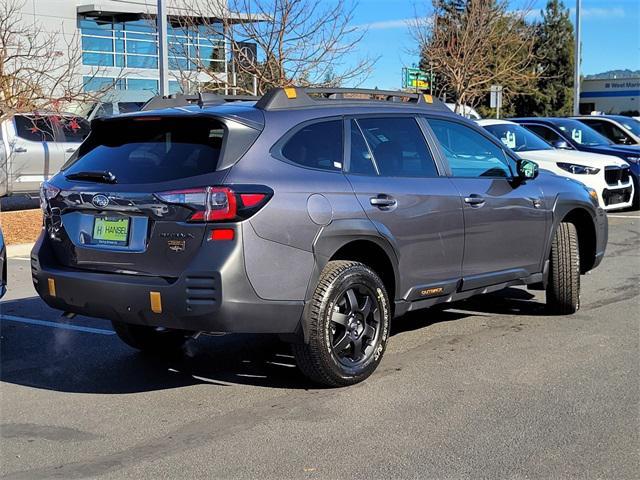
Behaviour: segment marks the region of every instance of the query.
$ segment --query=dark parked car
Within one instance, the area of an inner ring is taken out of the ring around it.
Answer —
[[[600,264],[607,240],[607,219],[594,191],[577,182],[538,169],[535,163],[518,158],[485,130],[448,110],[441,102],[429,96],[384,91],[286,88],[272,90],[256,102],[212,103],[148,111],[94,121],[90,136],[57,176],[43,185],[45,229],[32,252],[33,281],[39,295],[51,306],[63,311],[111,319],[118,335],[129,345],[144,350],[166,351],[178,348],[198,332],[274,333],[291,343],[299,368],[315,382],[335,386],[354,384],[370,375],[381,361],[389,336],[391,319],[410,311],[522,284],[545,289],[550,313],[573,314],[580,306],[580,276]]]
[[[616,156],[624,160],[629,164],[635,187],[634,205],[637,209],[639,203],[640,185],[639,181],[640,171],[640,146],[622,145],[617,145],[584,123],[575,119],[565,118],[550,118],[516,118],[511,120],[523,125],[553,145],[554,147]],[[620,180],[624,178],[627,174],[624,169],[611,169],[608,173],[611,185],[619,185]],[[631,195],[630,187],[626,195]],[[622,201],[626,201],[623,197]]]
[[[593,115],[589,116],[572,117],[586,124],[607,138],[612,142],[619,145],[640,145],[640,121],[633,118],[621,115]]]

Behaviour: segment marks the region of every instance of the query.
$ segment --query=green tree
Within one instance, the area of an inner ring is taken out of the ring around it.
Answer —
[[[536,27],[536,56],[538,60],[536,68],[540,73],[535,90],[532,94],[519,97],[516,101],[516,111],[518,115],[553,116],[564,116],[572,114],[573,108],[573,86],[574,54],[573,43],[574,39],[573,26],[569,17],[569,11],[560,0],[548,0],[545,9],[541,12],[542,18]]]

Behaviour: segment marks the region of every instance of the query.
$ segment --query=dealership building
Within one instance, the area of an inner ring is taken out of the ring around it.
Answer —
[[[158,41],[155,22],[157,0],[28,0],[21,8],[23,22],[39,26],[44,32],[57,34],[58,50],[61,62],[75,50],[81,48],[81,66],[77,69],[78,81],[83,82],[86,90],[101,90],[112,84],[117,89],[157,92],[159,88],[158,57]],[[229,49],[221,35],[222,23],[219,19],[226,18],[239,22],[244,21],[241,14],[229,12],[225,0],[169,0],[168,5],[169,24],[168,28],[170,81],[169,88],[174,92],[186,89],[190,83],[216,83],[227,85],[232,81],[233,73],[229,71]],[[189,20],[189,15],[193,10],[206,12],[212,16],[204,24],[198,25],[195,17]]]
[[[635,77],[631,78],[586,79],[581,82],[580,105],[580,112],[584,114],[589,114],[594,111],[602,112],[606,114],[618,114],[622,112],[640,112],[640,77]]]

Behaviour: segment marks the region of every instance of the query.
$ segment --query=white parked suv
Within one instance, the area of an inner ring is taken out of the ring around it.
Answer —
[[[492,119],[478,120],[479,124],[522,158],[536,162],[540,168],[576,180],[593,189],[597,192],[600,205],[607,211],[631,207],[633,200],[633,181],[631,177],[629,165],[625,161],[613,156],[590,153],[571,150],[555,149],[543,139],[521,125],[509,121]],[[605,203],[603,196],[604,191],[609,191],[609,204]],[[631,187],[631,195],[622,195]],[[618,190],[620,195],[615,195]]]

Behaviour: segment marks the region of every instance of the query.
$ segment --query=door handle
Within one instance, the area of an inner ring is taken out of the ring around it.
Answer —
[[[27,152],[27,148],[21,146],[17,146],[13,148],[14,153],[25,153]]]
[[[391,207],[396,205],[396,200],[389,196],[384,194],[379,194],[378,196],[370,198],[370,204],[377,207],[382,209]]]
[[[76,150],[76,148],[70,148],[72,147],[66,149],[66,153],[74,153]]]
[[[472,194],[467,197],[464,198],[464,202],[472,206],[480,206],[485,203],[485,199],[481,196],[477,194]]]

